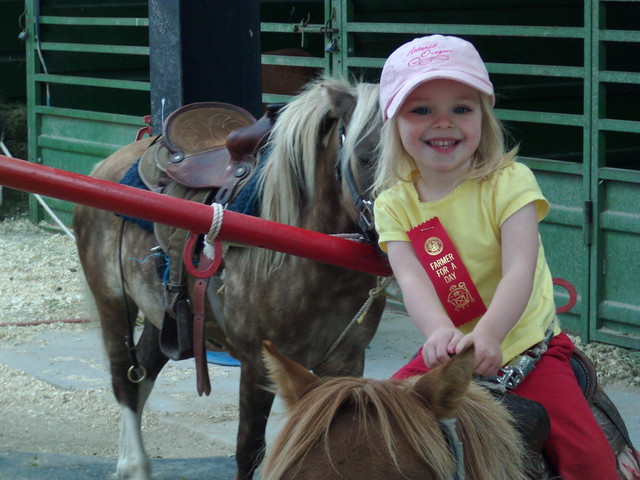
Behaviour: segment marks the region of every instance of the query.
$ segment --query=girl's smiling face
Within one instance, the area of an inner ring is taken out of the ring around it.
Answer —
[[[411,92],[398,111],[397,124],[401,141],[406,151],[414,160],[423,178],[457,180],[470,170],[472,159],[480,141],[482,118],[480,102],[480,93],[472,87],[462,83],[446,79],[438,79],[423,83]]]

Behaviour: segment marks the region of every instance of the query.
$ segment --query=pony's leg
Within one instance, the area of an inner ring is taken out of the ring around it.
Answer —
[[[112,383],[114,394],[121,408],[121,425],[118,460],[116,470],[117,478],[129,480],[151,480],[150,462],[145,450],[141,433],[141,422],[144,406],[152,390],[159,373],[168,360],[161,352],[159,348],[159,330],[149,322],[145,321],[144,328],[136,346],[136,352],[139,363],[146,369],[146,377],[138,383],[132,382],[127,375],[132,364],[124,340],[124,336],[103,332],[111,364]]]
[[[119,448],[119,456],[116,472],[119,479],[146,480],[151,478],[151,472],[149,460],[144,447],[141,432],[141,423],[144,406],[152,390],[158,375],[168,360],[161,352],[159,348],[159,330],[145,319],[144,329],[136,346],[139,364],[146,368],[146,377],[140,383],[133,383],[127,377],[126,393],[127,403],[120,402],[121,408],[121,430]],[[122,385],[119,392],[124,393]]]
[[[242,358],[240,384],[239,424],[236,449],[237,474],[235,480],[251,480],[256,469],[263,459],[265,447],[265,434],[268,418],[275,396],[264,388],[268,381],[261,359],[256,358],[251,361]]]

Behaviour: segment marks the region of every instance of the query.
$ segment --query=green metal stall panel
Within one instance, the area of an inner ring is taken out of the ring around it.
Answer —
[[[596,340],[640,349],[640,282],[638,278],[640,267],[640,144],[640,1],[601,1],[594,3],[592,10],[592,59],[591,122],[592,126],[590,195],[593,206],[593,226],[590,270],[591,274],[590,307],[591,314],[590,337]]]
[[[97,2],[87,2],[76,0],[26,1],[25,24],[28,34],[26,47],[27,69],[27,97],[29,134],[29,161],[40,163],[54,167],[87,174],[96,163],[134,139],[137,131],[144,126],[143,118],[149,111],[148,21],[145,1],[102,0]],[[56,199],[47,199],[47,203],[63,222],[70,223],[73,205]],[[32,221],[38,222],[44,218],[45,212],[32,196],[30,209]]]

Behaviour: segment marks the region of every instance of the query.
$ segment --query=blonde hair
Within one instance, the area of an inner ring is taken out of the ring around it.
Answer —
[[[468,179],[479,180],[484,180],[497,170],[513,162],[518,152],[517,146],[506,152],[504,127],[493,111],[491,99],[486,94],[480,93],[481,123],[481,136],[479,145],[473,157],[470,171],[459,180],[458,184]],[[382,128],[380,142],[378,146],[379,161],[372,190],[375,196],[399,181],[413,181],[412,174],[417,168],[414,160],[407,152],[401,142],[397,126],[397,117],[394,117],[385,122]]]

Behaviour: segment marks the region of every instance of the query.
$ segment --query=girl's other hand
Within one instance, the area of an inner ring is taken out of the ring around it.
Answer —
[[[463,338],[463,334],[454,327],[437,329],[432,333],[424,344],[422,352],[424,362],[429,369],[434,368],[449,361],[451,357],[455,354],[459,341]]]
[[[464,336],[460,340],[457,345],[457,351],[461,351],[472,342],[475,346],[475,366],[474,373],[483,376],[491,376],[496,375],[503,363],[503,359],[501,345],[494,335],[486,334],[477,328],[475,330]]]

